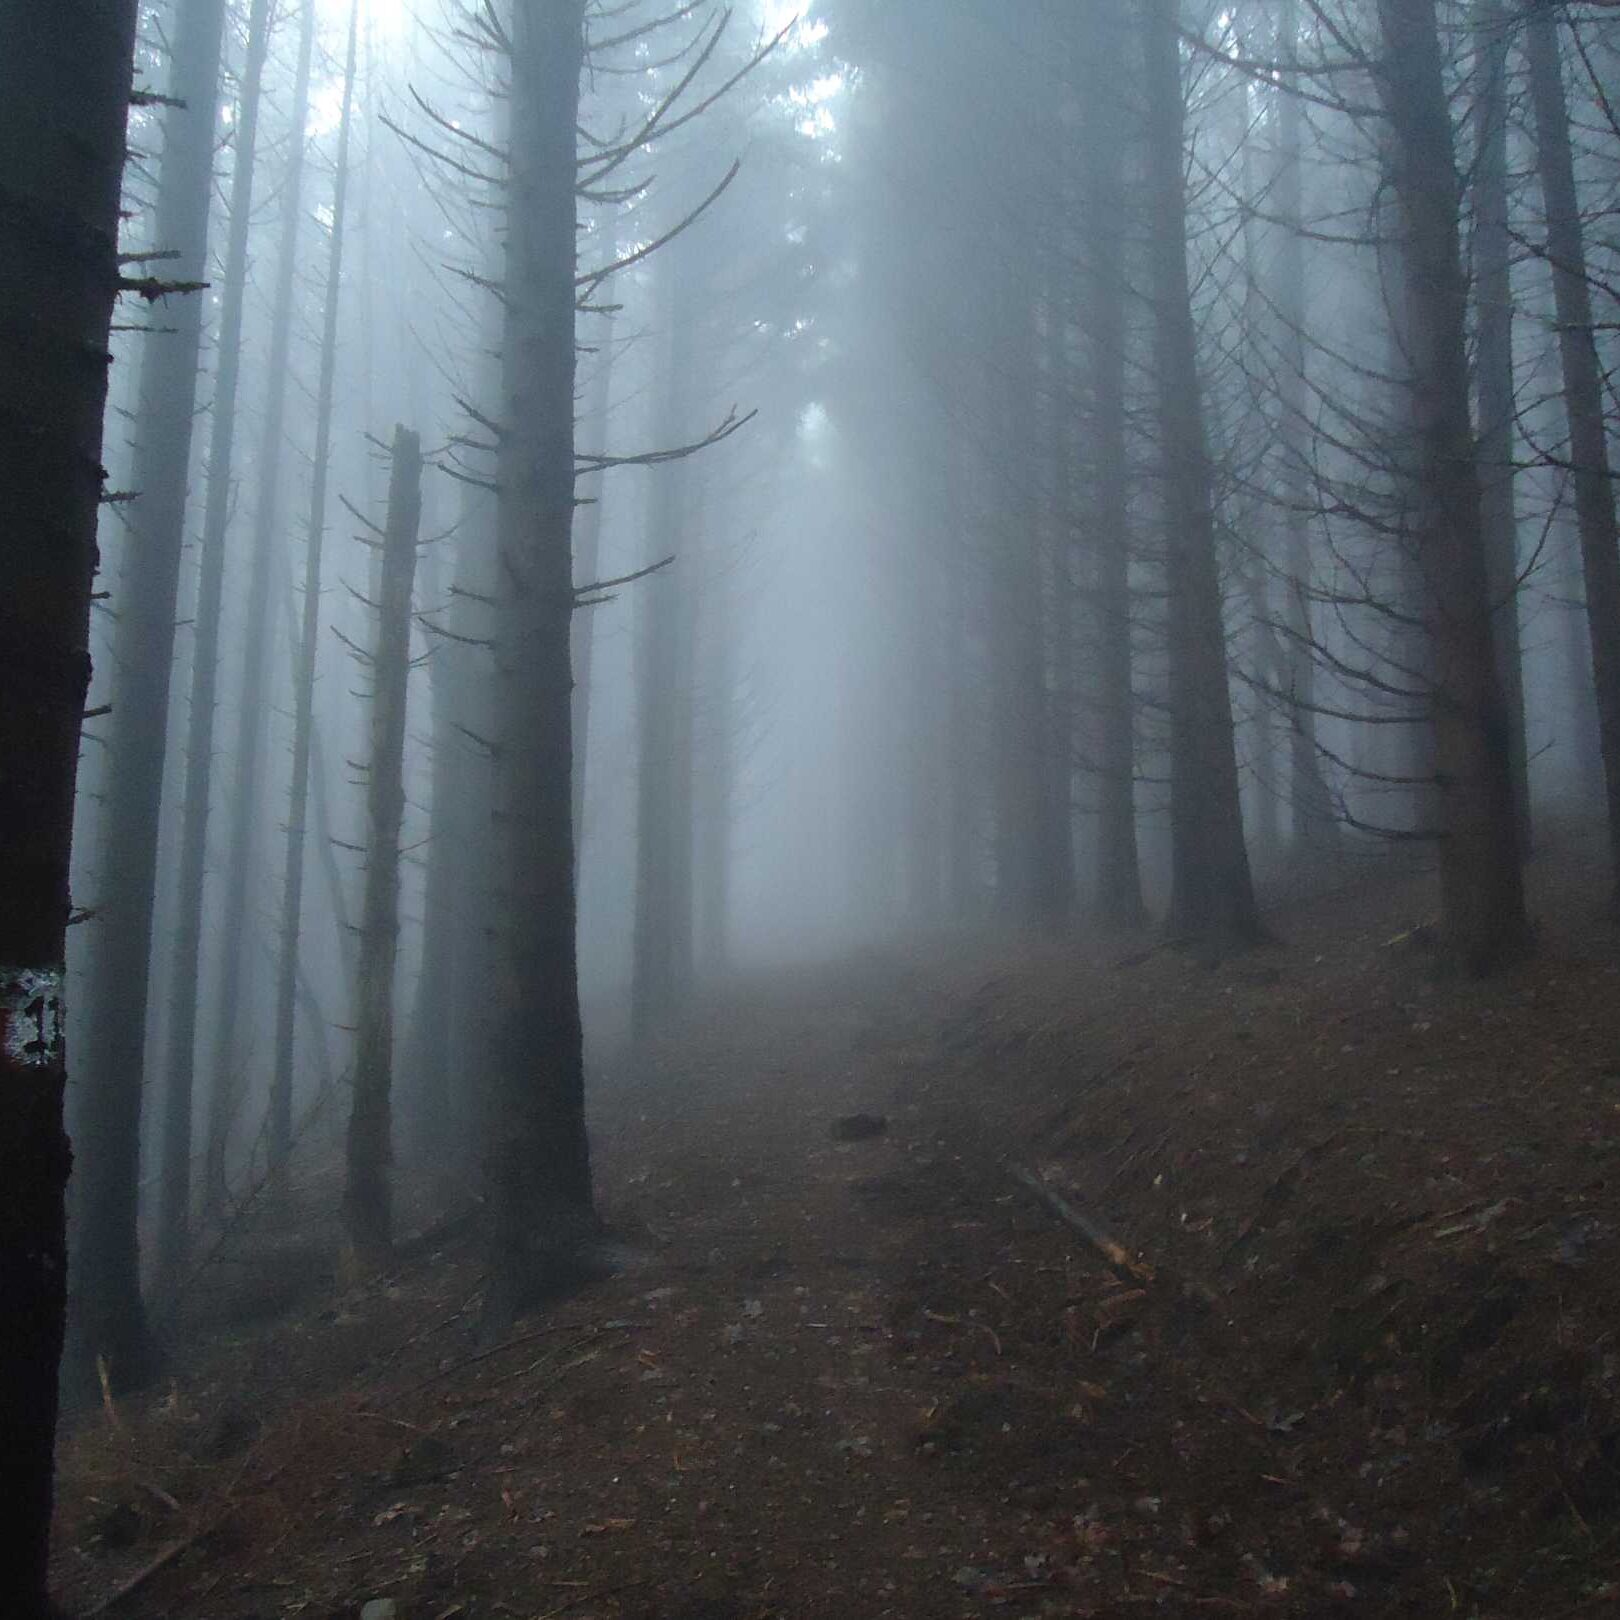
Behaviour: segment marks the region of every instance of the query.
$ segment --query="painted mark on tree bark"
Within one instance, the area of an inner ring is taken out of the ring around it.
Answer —
[[[65,1014],[64,975],[60,969],[0,967],[0,1045],[9,1066],[25,1068],[56,1068],[63,1062]]]

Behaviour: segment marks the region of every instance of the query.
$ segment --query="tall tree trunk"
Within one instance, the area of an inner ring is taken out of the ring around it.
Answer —
[[[65,1191],[71,1159],[63,1122],[65,1071],[63,982],[74,786],[90,664],[88,635],[113,301],[118,285],[117,230],[136,17],[135,0],[84,0],[45,8],[30,0],[0,0],[0,147],[8,157],[0,182],[0,308],[7,360],[0,372],[0,569],[0,863],[7,889],[0,911],[0,1090],[7,1112],[0,1157],[0,1493],[8,1517],[0,1555],[0,1590],[16,1620],[46,1620],[54,1439],[66,1296]]]
[[[1377,77],[1393,134],[1394,190],[1400,208],[1414,424],[1422,491],[1418,548],[1432,648],[1432,716],[1440,817],[1439,857],[1443,932],[1449,950],[1467,972],[1486,972],[1529,944],[1513,798],[1510,729],[1497,675],[1479,485],[1470,415],[1465,330],[1468,290],[1461,262],[1458,224],[1460,195],[1433,0],[1378,0],[1384,50]]]
[[[216,1205],[224,1195],[229,1133],[240,1098],[235,1093],[242,983],[250,930],[248,891],[258,813],[259,778],[267,726],[268,649],[275,550],[278,540],[285,416],[298,245],[302,219],[302,188],[316,0],[305,0],[291,112],[287,169],[282,179],[280,240],[273,297],[263,433],[258,463],[259,487],[252,541],[252,573],[246,605],[247,623],[243,639],[237,743],[225,876],[222,933],[222,961],[213,1067],[208,1109],[207,1196]]]
[[[582,1041],[577,983],[575,877],[572,829],[570,624],[573,616],[571,535],[574,501],[575,284],[577,214],[574,179],[585,0],[554,0],[549,6],[514,8],[511,27],[509,165],[505,244],[497,536],[502,583],[496,615],[496,811],[500,888],[496,898],[496,1033],[490,1108],[490,1276],[482,1327],[486,1337],[497,1335],[558,1262],[596,1228],[585,1122]]]
[[[241,356],[248,242],[251,222],[262,77],[269,44],[271,0],[253,0],[234,123],[234,158],[212,406],[194,635],[179,865],[176,928],[168,1026],[169,1060],[163,1112],[161,1182],[156,1254],[160,1288],[173,1284],[188,1258],[191,1227],[192,1137],[196,1034],[221,611]]]
[[[1179,0],[1143,0],[1143,38],[1148,114],[1147,158],[1151,237],[1155,362],[1168,572],[1171,741],[1171,934],[1242,944],[1261,936],[1242,824],[1216,548],[1211,472],[1203,414],[1187,259],[1183,94],[1179,48]]]
[[[296,989],[302,910],[314,695],[319,633],[322,562],[340,309],[352,107],[358,44],[358,0],[353,1],[351,12],[339,128],[317,396],[315,442],[305,556],[302,610],[295,675],[292,777],[286,839],[281,932],[278,959],[274,1064],[270,1095],[269,1167],[274,1178],[284,1177],[291,1148]]]
[[[963,499],[966,489],[959,432],[947,416],[944,426],[943,475],[945,494],[941,559],[943,609],[941,633],[946,650],[942,660],[945,672],[944,774],[950,796],[946,819],[946,905],[952,922],[964,923],[975,904],[978,887],[978,865],[975,841],[977,771],[973,768],[974,741],[969,656],[967,565],[968,541]]]
[[[679,461],[654,473],[646,564],[673,555],[675,562],[639,587],[636,678],[638,719],[636,881],[632,977],[632,1029],[637,1040],[645,1039],[685,1005],[691,989],[693,936],[691,873],[692,848],[691,665],[689,596],[696,589],[689,467]],[[681,442],[689,427],[687,404],[693,397],[695,311],[687,287],[686,243],[677,242],[665,251],[667,355],[662,383],[662,438],[671,445]]]
[[[729,962],[734,774],[734,607],[726,560],[708,514],[707,486],[701,484],[692,527],[697,538],[695,550],[702,584],[692,612],[691,688],[694,694],[692,736],[693,783],[692,788],[692,905],[694,956],[699,971],[710,984],[725,976]]]
[[[98,931],[89,978],[80,1152],[81,1183],[76,1201],[68,1380],[86,1392],[93,1388],[96,1360],[105,1359],[114,1390],[134,1387],[156,1371],[141,1298],[137,1235],[141,1112],[152,925],[169,700],[204,300],[190,294],[165,301],[164,330],[147,338],[142,355],[132,476],[135,493],[117,600],[112,724],[102,811]],[[154,221],[158,249],[177,255],[162,267],[179,282],[193,285],[205,279],[223,19],[223,0],[183,0],[172,25],[172,64]]]
[[[1082,140],[1084,145],[1085,237],[1093,464],[1091,497],[1097,725],[1098,745],[1095,898],[1099,923],[1106,929],[1134,929],[1145,920],[1136,825],[1132,621],[1128,576],[1130,555],[1128,504],[1131,485],[1127,447],[1127,338],[1123,220],[1128,206],[1124,181],[1124,144],[1117,135],[1121,99],[1113,69],[1122,57],[1120,28],[1107,25],[1107,8],[1095,8],[1083,50]]]
[[[1280,488],[1284,517],[1284,535],[1286,682],[1289,722],[1288,792],[1294,853],[1314,865],[1335,854],[1340,843],[1338,817],[1324,776],[1317,736],[1315,672],[1316,643],[1311,606],[1314,573],[1309,537],[1312,429],[1308,417],[1308,353],[1306,335],[1301,107],[1296,85],[1283,84],[1278,97],[1279,149],[1275,186],[1276,208],[1282,224],[1275,297],[1284,360],[1278,384],[1282,465]],[[1299,30],[1294,0],[1284,0],[1280,27],[1282,60],[1294,64]]]
[[[573,663],[574,667],[572,803],[576,855],[584,841],[584,798],[592,689],[591,664],[594,635],[594,610],[583,611],[573,632]],[[614,356],[614,318],[611,311],[601,320],[596,345],[590,401],[585,418],[584,450],[587,455],[601,455],[606,447]],[[576,584],[587,585],[599,578],[600,544],[606,486],[605,473],[600,470],[580,481],[579,497],[583,503],[576,524],[575,559]],[[611,260],[614,252],[610,243],[607,256]]]
[[[1604,380],[1595,343],[1582,221],[1575,180],[1555,9],[1537,0],[1527,23],[1526,40],[1547,231],[1547,252],[1551,261],[1575,497],[1604,780],[1611,859],[1611,909],[1620,916],[1620,569],[1615,501],[1603,411]]]
[[[1044,631],[1039,564],[1039,501],[1034,488],[1033,448],[1037,444],[1035,397],[1039,382],[1035,340],[1036,302],[1021,243],[1001,295],[1004,320],[995,361],[1001,394],[998,416],[1001,437],[992,461],[1012,479],[1012,496],[996,503],[988,571],[990,648],[994,713],[995,842],[997,903],[1008,922],[1024,928],[1056,921],[1053,875],[1045,869],[1046,711]]]
[[[1245,656],[1253,673],[1247,722],[1253,829],[1252,847],[1261,871],[1276,871],[1281,853],[1281,794],[1273,771],[1279,752],[1274,734],[1274,704],[1264,689],[1277,690],[1282,659],[1271,602],[1271,576],[1276,570],[1275,545],[1261,502],[1245,496],[1236,523],[1245,536],[1237,570],[1250,612]],[[1254,152],[1245,112],[1235,131],[1240,158],[1241,193],[1245,201],[1241,230],[1244,287],[1241,319],[1246,332],[1261,332],[1265,318],[1259,238],[1260,222],[1254,210],[1260,193],[1255,174]],[[1257,412],[1263,431],[1270,432],[1271,422]]]
[[[1477,31],[1474,180],[1474,295],[1476,314],[1476,377],[1482,516],[1489,591],[1495,607],[1493,629],[1500,685],[1507,713],[1515,810],[1521,851],[1528,854],[1531,842],[1530,801],[1518,603],[1517,529],[1514,468],[1516,407],[1512,345],[1513,317],[1507,166],[1507,64],[1510,26],[1504,0],[1479,0],[1473,22]]]
[[[431,648],[428,663],[430,698],[430,753],[429,822],[423,902],[422,955],[410,1013],[407,1119],[408,1150],[413,1163],[434,1169],[443,1177],[449,1167],[446,1154],[453,1127],[452,1072],[454,1025],[452,1014],[458,940],[456,888],[461,876],[456,847],[460,832],[457,774],[459,763],[454,732],[454,679],[448,643],[438,642]],[[419,597],[427,614],[439,605],[443,585],[437,547],[424,549],[419,572]]]
[[[396,426],[380,582],[377,640],[370,660],[373,679],[370,759],[367,782],[366,876],[362,919],[353,1100],[347,1140],[347,1180],[342,1204],[350,1270],[371,1272],[386,1262],[392,1243],[390,1091],[393,1061],[393,992],[398,941],[399,842],[404,810],[403,762],[409,674],[412,598],[421,507],[422,459],[418,434]]]

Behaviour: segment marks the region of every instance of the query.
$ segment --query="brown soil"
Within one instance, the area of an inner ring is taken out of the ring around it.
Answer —
[[[177,1548],[111,1612],[151,1620],[353,1620],[368,1599],[394,1598],[400,1620],[751,1620],[767,1617],[1186,1614],[1572,1616],[1620,1609],[1620,972],[1599,916],[1600,870],[1578,847],[1536,869],[1542,950],[1533,963],[1481,986],[1437,979],[1423,943],[1424,886],[1367,877],[1275,919],[1284,944],[1213,966],[1170,950],[1052,947],[861,962],[740,992],[636,1070],[603,1080],[596,1130],[604,1207],[624,1246],[621,1274],[531,1317],[493,1354],[473,1350],[477,1254],[453,1242],[361,1292],[277,1286],[281,1313],[182,1350],[175,1381],[143,1405],[88,1416],[65,1441],[58,1569],[63,1598],[85,1610]],[[1129,1252],[1112,1262],[1011,1174],[1028,1167]]]

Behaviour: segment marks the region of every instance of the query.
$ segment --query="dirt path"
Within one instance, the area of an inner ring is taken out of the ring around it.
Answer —
[[[1620,1144],[1612,1053],[1620,1043],[1612,956],[1548,943],[1536,966],[1483,992],[1424,989],[1390,941],[1406,903],[1398,896],[1295,920],[1289,948],[1220,969],[1158,955],[1130,969],[1057,951],[979,969],[872,963],[739,995],[684,1039],[600,1086],[594,1127],[605,1212],[626,1247],[622,1273],[536,1315],[491,1354],[472,1348],[477,1258],[450,1245],[364,1295],[318,1296],[297,1313],[203,1348],[164,1399],[84,1426],[65,1451],[61,1586],[77,1602],[98,1598],[178,1543],[180,1550],[113,1611],[146,1620],[357,1620],[368,1601],[393,1600],[395,1620],[712,1620],[1226,1613],[1535,1616],[1614,1613],[1620,1537]],[[1152,1263],[1152,1276],[1123,1274],[1010,1179],[1007,1162],[1030,1156]],[[881,1115],[886,1128],[857,1142],[834,1140],[836,1120]]]

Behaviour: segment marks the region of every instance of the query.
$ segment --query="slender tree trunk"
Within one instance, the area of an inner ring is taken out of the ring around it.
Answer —
[[[1521,852],[1528,853],[1531,843],[1530,800],[1518,605],[1518,574],[1514,460],[1516,406],[1512,344],[1511,242],[1507,179],[1507,65],[1510,25],[1504,0],[1479,0],[1474,20],[1477,29],[1474,182],[1474,282],[1479,460],[1487,576],[1494,609],[1493,630],[1500,684],[1507,713],[1515,810]]]
[[[447,642],[432,645],[428,662],[430,700],[430,750],[429,825],[424,886],[421,960],[410,1012],[409,1058],[404,1070],[410,1090],[405,1110],[409,1156],[414,1164],[436,1170],[443,1178],[448,1168],[446,1152],[453,1128],[452,1093],[453,1020],[451,1010],[455,978],[458,931],[456,924],[458,870],[455,843],[459,835],[452,673]],[[423,613],[431,613],[441,600],[442,582],[437,547],[429,546],[421,553],[418,593]]]
[[[573,816],[576,855],[585,841],[584,802],[592,689],[591,664],[594,635],[594,610],[588,608],[579,615],[573,631],[573,720],[574,758],[572,776]],[[584,450],[587,455],[601,455],[606,446],[614,355],[614,319],[611,312],[603,318],[597,334],[591,395],[585,418]],[[575,565],[576,584],[588,585],[599,577],[600,544],[606,487],[605,474],[601,470],[580,481],[579,496],[583,503],[576,522]]]
[[[274,287],[263,434],[258,466],[260,480],[252,542],[252,569],[243,642],[239,721],[225,876],[222,935],[222,965],[208,1115],[206,1195],[216,1205],[224,1195],[228,1139],[238,1098],[234,1093],[239,1036],[242,976],[250,927],[248,892],[258,808],[259,777],[267,727],[268,648],[275,549],[278,541],[286,399],[299,234],[302,222],[302,188],[316,0],[305,0],[292,104],[287,168],[282,180],[279,252]]]
[[[1237,570],[1250,612],[1245,656],[1252,671],[1248,727],[1254,853],[1261,871],[1277,871],[1282,849],[1281,816],[1282,796],[1273,771],[1279,755],[1274,734],[1274,705],[1266,690],[1277,688],[1281,659],[1271,602],[1271,577],[1276,570],[1275,541],[1260,501],[1245,496],[1237,522],[1245,537]],[[1263,329],[1262,266],[1258,242],[1260,223],[1254,210],[1260,194],[1255,175],[1254,150],[1245,115],[1235,131],[1240,157],[1241,186],[1245,204],[1241,226],[1244,278],[1242,317],[1245,332],[1258,333]],[[1271,423],[1261,414],[1262,431],[1269,431]]]
[[[1046,693],[1038,527],[1039,502],[1032,486],[1036,422],[1035,298],[1022,258],[1012,267],[1002,295],[1005,321],[996,357],[1001,389],[999,466],[1013,470],[1014,494],[998,504],[989,569],[991,658],[993,675],[997,902],[1008,922],[1024,928],[1056,921],[1051,877],[1043,866],[1046,781]]]
[[[690,745],[691,667],[689,594],[695,589],[689,467],[679,462],[654,472],[646,564],[673,555],[673,564],[639,586],[636,682],[638,720],[636,882],[632,975],[632,1028],[637,1041],[647,1038],[685,1005],[691,989],[693,919],[691,902],[692,764]],[[668,346],[662,407],[662,437],[666,443],[680,443],[689,426],[687,404],[692,397],[694,309],[687,288],[686,244],[677,242],[666,251]]]
[[[81,1183],[76,1205],[68,1380],[86,1394],[93,1388],[97,1358],[105,1359],[114,1390],[135,1387],[156,1371],[141,1298],[137,1234],[141,1114],[152,925],[169,700],[204,300],[189,294],[164,301],[163,331],[147,338],[142,354],[132,477],[135,494],[117,599],[114,702],[100,837],[98,937],[90,971],[80,1151]],[[154,222],[157,247],[177,256],[163,264],[164,274],[186,285],[205,280],[223,20],[223,0],[184,0],[171,28],[172,65]]]
[[[1128,575],[1130,556],[1128,501],[1131,486],[1127,448],[1127,333],[1123,221],[1127,213],[1123,143],[1117,134],[1121,100],[1111,69],[1122,57],[1120,29],[1108,26],[1102,7],[1088,29],[1082,104],[1087,229],[1085,233],[1094,469],[1091,503],[1095,527],[1092,535],[1098,731],[1095,901],[1099,923],[1106,929],[1133,929],[1145,920],[1136,825],[1132,620]]]
[[[353,1100],[347,1142],[347,1178],[343,1207],[350,1270],[369,1273],[385,1263],[392,1246],[390,1091],[393,1061],[393,992],[398,941],[399,840],[404,810],[403,766],[415,563],[420,522],[422,461],[418,434],[396,426],[378,602],[378,633],[371,664],[374,683],[367,795],[366,879],[362,919]]]
[[[727,566],[709,510],[709,485],[700,475],[690,528],[701,586],[691,606],[690,686],[692,693],[692,925],[694,960],[704,979],[712,984],[725,976],[729,962],[734,774],[734,607]]]
[[[1547,221],[1547,250],[1551,262],[1585,594],[1611,853],[1611,909],[1620,915],[1620,560],[1614,492],[1604,416],[1604,380],[1595,342],[1582,221],[1571,152],[1568,117],[1554,8],[1537,0],[1528,19],[1526,34],[1540,173]]]
[[[193,651],[179,866],[176,927],[168,1031],[170,1051],[164,1104],[157,1262],[160,1286],[172,1285],[186,1262],[190,1239],[193,1101],[197,1015],[221,611],[242,340],[248,242],[250,232],[262,77],[269,44],[270,0],[253,0],[234,124],[234,158],[212,406]]]
[[[573,616],[571,535],[574,501],[575,278],[577,214],[574,179],[585,0],[556,0],[546,7],[518,6],[512,16],[504,316],[497,542],[503,582],[496,614],[496,836],[499,842],[494,1049],[489,1142],[491,1250],[482,1332],[496,1336],[560,1261],[596,1230],[584,1113],[583,1059],[576,962],[575,869],[572,832],[570,624]]]
[[[63,1121],[65,1071],[63,982],[74,786],[90,662],[88,638],[113,300],[118,286],[117,229],[136,16],[135,0],[94,0],[43,8],[33,0],[0,0],[0,147],[8,156],[0,181],[0,320],[6,356],[0,379],[0,653],[0,859],[7,889],[0,910],[0,1090],[8,1113],[0,1153],[0,1499],[6,1503],[6,1533],[0,1541],[0,1592],[16,1620],[49,1620],[47,1578],[58,1379],[66,1302],[65,1192],[71,1159]]]
[[[943,659],[946,689],[944,726],[946,731],[944,773],[948,788],[946,876],[948,913],[954,922],[964,922],[973,908],[978,886],[978,865],[974,839],[977,798],[972,760],[974,750],[968,662],[967,557],[968,543],[962,498],[966,488],[961,459],[959,437],[947,419],[944,453],[945,513],[941,562],[943,609],[942,635],[948,651]]]
[[[1282,466],[1280,488],[1284,517],[1284,545],[1286,656],[1284,672],[1288,698],[1289,732],[1288,786],[1294,853],[1315,866],[1338,853],[1339,821],[1323,771],[1317,736],[1315,667],[1316,645],[1311,604],[1314,571],[1309,538],[1312,428],[1308,418],[1308,355],[1306,332],[1301,106],[1295,85],[1283,85],[1278,96],[1279,160],[1275,184],[1276,207],[1282,223],[1275,296],[1284,359],[1278,385]],[[1292,0],[1285,0],[1280,27],[1283,59],[1292,65],[1297,53],[1297,12]]]
[[[1442,924],[1449,949],[1466,970],[1481,974],[1526,949],[1529,943],[1513,797],[1510,730],[1498,679],[1469,393],[1465,334],[1468,288],[1461,261],[1458,224],[1460,195],[1433,0],[1378,0],[1385,49],[1378,80],[1393,133],[1394,185],[1402,222],[1414,425],[1422,491],[1418,548],[1432,642],[1432,709],[1439,805]]]
[[[1076,860],[1074,822],[1076,607],[1074,560],[1077,517],[1073,481],[1074,450],[1070,440],[1071,415],[1065,397],[1076,381],[1067,362],[1069,309],[1059,290],[1060,254],[1056,228],[1047,228],[1041,250],[1046,284],[1043,381],[1042,475],[1051,481],[1044,501],[1045,519],[1039,558],[1047,667],[1043,677],[1041,752],[1043,768],[1041,865],[1045,876],[1044,912],[1049,923],[1062,923],[1073,917],[1076,903]]]
[[[322,563],[341,294],[352,107],[358,43],[358,0],[353,0],[339,128],[320,361],[310,508],[306,536],[302,613],[294,681],[294,731],[291,792],[286,837],[281,935],[278,957],[274,1068],[271,1081],[269,1159],[272,1176],[283,1179],[292,1145],[292,1105],[296,1026],[296,985],[301,927],[314,696],[319,633]]]
[[[1171,934],[1242,944],[1261,936],[1242,824],[1216,549],[1211,472],[1203,416],[1187,261],[1183,94],[1179,54],[1179,0],[1143,0],[1143,36],[1148,112],[1148,169],[1158,414],[1168,555],[1171,746]]]

